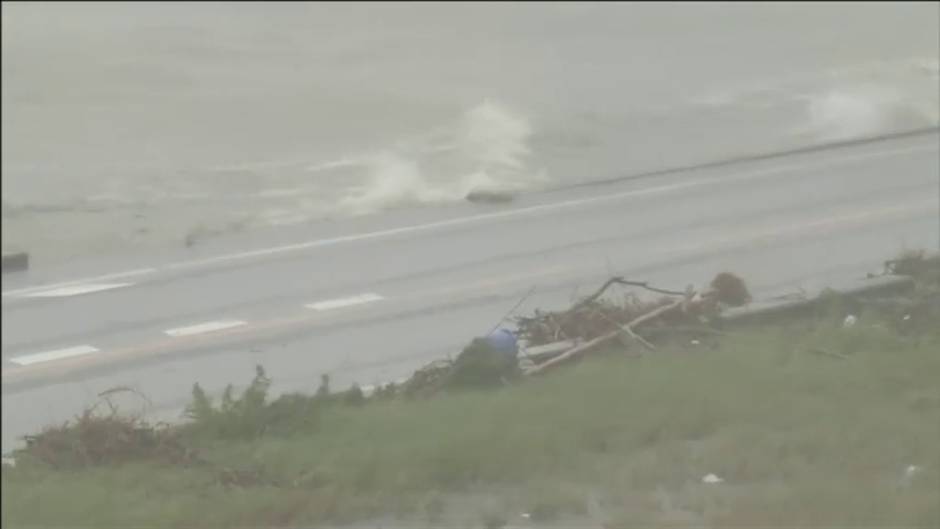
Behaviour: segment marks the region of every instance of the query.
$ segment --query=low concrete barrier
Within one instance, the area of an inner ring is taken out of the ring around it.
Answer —
[[[2,253],[2,273],[14,272],[27,270],[29,266],[29,254],[25,252],[17,252],[13,253]]]
[[[719,325],[751,323],[783,317],[789,317],[804,314],[815,308],[828,292],[852,298],[873,295],[880,295],[905,292],[913,288],[914,280],[910,276],[894,275],[886,275],[854,280],[826,289],[814,296],[801,299],[789,299],[765,300],[753,303],[748,306],[726,310],[718,320]]]

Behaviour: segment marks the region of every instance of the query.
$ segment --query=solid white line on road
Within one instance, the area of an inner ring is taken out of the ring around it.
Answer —
[[[361,294],[361,295],[344,298],[322,301],[304,305],[308,308],[320,311],[334,309],[379,301],[384,299],[382,296],[372,293]]]
[[[231,261],[241,260],[344,243],[368,240],[437,229],[538,213],[636,197],[704,186],[757,179],[775,175],[808,169],[818,170],[823,168],[854,163],[865,160],[937,150],[935,145],[892,149],[840,157],[820,163],[806,162],[780,166],[767,169],[691,180],[676,184],[657,186],[628,191],[568,200],[450,219],[422,224],[316,240],[293,244],[170,264],[162,268],[168,270],[191,268]],[[158,270],[150,268],[58,283],[3,292],[4,297],[60,286],[84,283],[92,281],[147,274]]]
[[[247,324],[245,321],[235,320],[223,320],[221,321],[215,321],[207,322],[191,326],[176,328],[164,331],[169,336],[177,337],[188,336],[227,329]]]
[[[132,285],[134,283],[98,283],[96,284],[83,284],[56,288],[49,290],[42,290],[25,294],[22,297],[66,297],[120,288]]]
[[[753,180],[770,176],[809,169],[818,170],[829,167],[854,163],[869,159],[937,150],[931,145],[872,152],[843,157],[821,163],[800,163],[778,166],[766,169],[697,179],[674,184],[663,185],[530,206],[489,213],[459,217],[445,220],[384,230],[316,240],[185,262],[168,265],[168,268],[191,268],[224,262],[241,260],[350,242],[355,242],[433,230],[448,227],[529,215],[538,213],[587,205],[671,192],[684,189],[742,181]]]
[[[72,347],[10,358],[10,362],[20,365],[25,366],[33,364],[89,354],[100,351],[96,348],[89,345],[84,345]]]

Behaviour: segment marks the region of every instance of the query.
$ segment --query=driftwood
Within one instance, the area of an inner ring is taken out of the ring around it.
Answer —
[[[538,362],[552,358],[567,351],[581,343],[573,340],[563,340],[547,344],[532,347],[528,347],[523,350],[523,353],[526,358],[534,362]]]
[[[685,297],[668,305],[662,306],[638,317],[629,323],[615,330],[597,337],[571,349],[564,353],[552,359],[531,368],[524,373],[527,376],[535,375],[573,358],[584,354],[614,339],[622,332],[626,332],[632,336],[636,336],[633,329],[638,326],[661,316],[669,312],[686,307],[690,298],[688,291]]]
[[[661,316],[662,315],[678,308],[688,306],[689,297],[687,297],[676,301],[672,304],[660,307],[650,312],[640,316],[628,324],[627,327],[631,329],[641,324]]]
[[[610,322],[632,338],[648,349],[651,350],[655,350],[655,347],[645,339],[637,334],[628,326],[620,324],[599,311],[596,313],[602,318]]]
[[[616,330],[583,343],[552,359],[531,368],[524,372],[524,375],[529,376],[537,374],[569,359],[589,351],[615,338],[620,333],[620,329]]]
[[[727,306],[740,306],[750,302],[751,296],[743,280],[731,273],[722,272],[713,279],[706,289],[698,293],[691,284],[682,292],[651,287],[646,282],[630,281],[618,276],[608,279],[594,292],[576,303],[567,310],[555,313],[535,313],[534,318],[518,318],[520,336],[534,346],[558,342],[559,338],[575,340],[569,349],[525,371],[524,375],[534,375],[572,359],[598,349],[620,335],[625,335],[652,352],[656,346],[637,332],[637,328],[663,318],[665,325],[655,326],[649,330],[653,333],[669,332],[675,325],[687,332],[692,324],[699,325]],[[639,287],[665,296],[656,301],[643,301],[629,296],[622,305],[599,300],[613,284]],[[704,325],[698,332],[706,332]]]
[[[566,310],[557,312],[543,312],[536,310],[533,317],[516,317],[517,335],[531,345],[536,346],[568,339],[579,340],[590,340],[609,331],[612,323],[619,325],[657,308],[671,304],[676,296],[685,293],[651,287],[645,282],[629,281],[619,277],[615,277],[608,280],[592,294],[578,301]],[[616,284],[635,286],[662,294],[669,294],[658,299],[642,300],[634,296],[628,296],[624,303],[616,303],[600,299],[610,286]]]
[[[656,349],[653,345],[641,336],[637,334],[630,328],[626,326],[619,327],[627,334],[632,338],[651,351]]]

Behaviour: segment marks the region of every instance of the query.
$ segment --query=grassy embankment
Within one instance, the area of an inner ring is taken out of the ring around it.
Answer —
[[[128,449],[118,441],[97,439],[99,454],[82,453],[75,436],[60,435],[61,444],[18,454],[16,467],[2,472],[3,527],[260,527],[334,525],[382,519],[385,525],[478,527],[567,524],[629,528],[685,525],[728,526],[940,526],[940,311],[935,278],[918,286],[927,301],[861,310],[856,325],[844,327],[845,307],[836,300],[810,317],[736,330],[692,346],[687,340],[638,357],[614,350],[538,378],[487,391],[467,391],[416,400],[393,398],[346,402],[297,396],[262,405],[262,390],[231,401],[227,412],[201,410],[201,419],[182,430],[153,431]],[[716,485],[701,482],[711,472],[725,481]]]

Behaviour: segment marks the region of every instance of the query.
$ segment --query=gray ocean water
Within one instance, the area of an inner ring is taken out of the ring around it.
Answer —
[[[2,219],[4,248],[27,248],[39,262],[55,263],[90,255],[123,254],[180,245],[189,237],[381,213],[399,208],[448,207],[474,189],[509,189],[525,192],[647,170],[936,125],[940,106],[938,3],[595,3],[23,3],[2,4]]]

